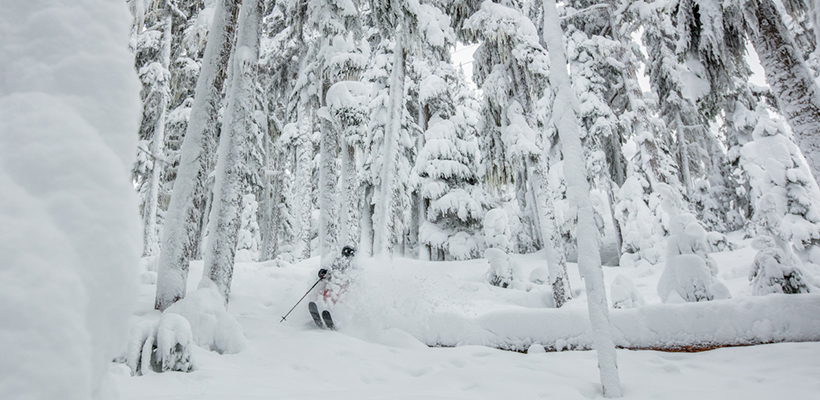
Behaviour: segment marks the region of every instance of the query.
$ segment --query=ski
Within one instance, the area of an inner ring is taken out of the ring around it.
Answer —
[[[333,321],[332,320],[330,312],[326,310],[322,312],[322,317],[328,329],[335,330]]]
[[[309,310],[315,324],[320,328],[324,328],[318,309],[318,308],[315,302],[310,302],[309,305]]]

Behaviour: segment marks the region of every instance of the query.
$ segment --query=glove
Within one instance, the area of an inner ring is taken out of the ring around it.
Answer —
[[[324,279],[328,274],[328,269],[322,268],[324,269],[320,269],[318,273],[318,277],[321,279]]]

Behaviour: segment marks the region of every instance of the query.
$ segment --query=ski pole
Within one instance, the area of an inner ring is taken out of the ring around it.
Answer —
[[[316,285],[324,279],[322,278],[318,279],[313,285],[300,299],[290,310],[286,315],[281,318],[283,319],[279,321],[281,322],[285,321],[286,318],[298,305],[313,289]]]

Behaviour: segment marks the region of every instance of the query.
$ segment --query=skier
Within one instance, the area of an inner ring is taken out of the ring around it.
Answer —
[[[355,247],[346,244],[341,251],[341,255],[334,260],[329,269],[323,268],[319,270],[318,276],[322,282],[316,301],[309,302],[309,310],[314,321],[320,328],[324,326],[323,323],[330,329],[334,329],[334,325],[330,313],[329,309],[324,309],[320,315],[317,301],[324,306],[323,308],[331,307],[340,300],[340,296],[345,293],[353,277],[351,272],[356,269],[354,257],[355,257]]]

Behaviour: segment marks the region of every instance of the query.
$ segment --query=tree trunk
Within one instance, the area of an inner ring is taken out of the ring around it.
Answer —
[[[253,118],[256,69],[259,51],[259,36],[261,8],[260,0],[243,0],[240,11],[239,24],[236,43],[232,57],[231,80],[220,137],[219,152],[215,176],[214,195],[209,226],[209,238],[204,256],[204,271],[199,287],[208,287],[215,284],[227,305],[229,297],[242,210],[244,163],[246,159],[256,123]]]
[[[359,218],[358,213],[358,201],[359,189],[356,159],[356,147],[348,142],[344,137],[341,141],[342,168],[341,173],[341,189],[339,194],[340,198],[341,212],[341,227],[339,239],[342,245],[348,245],[355,246],[359,241],[358,222]]]
[[[537,159],[528,158],[526,162],[531,185],[533,189],[535,200],[535,205],[544,247],[546,251],[550,283],[553,290],[553,298],[557,309],[571,299],[571,292],[567,275],[564,248],[562,239],[558,234],[553,211],[554,207],[549,193],[547,173],[547,168],[542,156]]]
[[[395,161],[399,137],[401,132],[405,73],[405,59],[402,35],[403,26],[397,29],[393,64],[390,82],[390,99],[389,120],[385,132],[382,150],[383,163],[381,174],[381,179],[378,197],[375,203],[374,228],[374,255],[380,256],[388,253],[391,243],[391,236],[390,228],[393,216],[393,211],[394,183],[396,170]]]
[[[162,46],[160,56],[160,61],[163,71],[168,74],[162,81],[160,92],[160,100],[158,106],[158,116],[154,128],[151,152],[153,157],[153,166],[150,179],[147,203],[144,210],[143,257],[151,256],[159,252],[159,241],[156,230],[156,224],[159,194],[159,190],[163,160],[162,155],[164,151],[164,129],[170,93],[170,62],[173,20],[171,11],[166,5]]]
[[[339,252],[338,243],[339,225],[338,200],[336,187],[337,179],[336,163],[339,143],[337,131],[332,122],[332,118],[327,107],[322,107],[319,111],[319,116],[321,127],[319,177],[319,230],[319,249],[321,257],[321,264],[326,268]]]
[[[159,263],[155,308],[162,311],[175,302],[185,296],[189,260],[193,258],[197,251],[200,230],[201,208],[201,196],[208,173],[208,136],[215,136],[219,105],[223,85],[225,78],[224,74],[230,55],[237,14],[237,0],[220,0],[217,5],[211,29],[209,33],[201,70],[197,83],[196,92],[190,115],[190,121],[182,144],[180,161],[170,203],[163,230],[163,238]]]
[[[360,254],[367,256],[373,255],[373,212],[371,203],[374,190],[374,187],[370,185],[366,185],[363,189],[363,201],[361,202],[360,215],[360,235],[359,244]]]
[[[295,178],[296,185],[295,196],[295,235],[294,256],[297,261],[309,258],[311,254],[310,238],[311,230],[313,158],[313,144],[311,140],[313,126],[312,122],[313,116],[306,105],[301,105],[299,115],[299,136],[296,143]]]
[[[556,93],[553,111],[553,121],[559,133],[564,156],[564,173],[567,184],[567,194],[569,202],[577,207],[578,266],[585,283],[588,299],[588,306],[593,334],[593,341],[597,352],[604,397],[610,398],[621,397],[620,383],[617,365],[617,355],[612,341],[605,287],[601,267],[598,232],[595,225],[590,193],[585,171],[583,151],[580,140],[576,110],[578,102],[570,83],[562,44],[563,34],[561,30],[555,0],[544,0],[544,39],[549,49],[550,63],[550,83]]]
[[[691,196],[693,192],[693,186],[691,178],[689,155],[685,130],[690,128],[682,123],[680,116],[678,116],[676,123],[677,143],[679,152],[681,180],[684,186],[684,189],[687,196]]]
[[[773,0],[751,0],[746,3],[745,12],[749,28],[748,33],[765,71],[766,79],[777,99],[780,111],[786,118],[794,133],[797,144],[807,160],[815,180],[820,179],[820,90],[782,20]]]
[[[420,233],[422,227],[427,219],[427,201],[424,197],[421,186],[419,187],[415,196],[416,204],[416,208],[415,213],[417,217],[415,221],[414,232],[411,229],[411,235],[415,233],[418,249],[418,259],[424,261],[429,261],[431,258],[431,251],[430,246],[422,242]],[[426,104],[420,107],[419,116],[419,123],[422,133],[418,136],[416,146],[417,154],[420,154],[424,146],[425,142],[424,132],[426,132],[429,126],[429,106]]]

